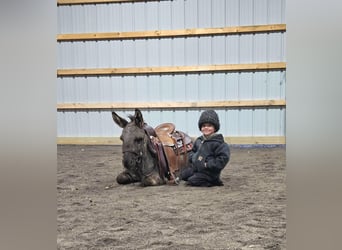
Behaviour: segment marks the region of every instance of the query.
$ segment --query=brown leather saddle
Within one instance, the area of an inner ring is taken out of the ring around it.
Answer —
[[[192,150],[193,143],[191,138],[185,133],[181,131],[176,130],[174,123],[162,123],[154,129],[150,127],[145,127],[146,134],[149,134],[152,143],[158,158],[159,172],[161,177],[168,177],[169,183],[173,183],[177,184],[179,175],[181,169],[186,166],[188,162],[187,153]]]
[[[185,133],[181,131],[176,130],[174,123],[163,123],[155,128],[155,132],[157,136],[163,147],[164,152],[166,159],[170,176],[169,179],[172,181],[177,183],[177,177],[179,177],[180,170],[187,165],[188,158],[186,153],[192,149],[192,139]]]

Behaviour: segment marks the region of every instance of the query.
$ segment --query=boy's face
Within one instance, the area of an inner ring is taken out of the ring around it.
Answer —
[[[208,123],[204,123],[201,128],[201,131],[204,136],[209,136],[215,132],[215,128],[212,124]]]

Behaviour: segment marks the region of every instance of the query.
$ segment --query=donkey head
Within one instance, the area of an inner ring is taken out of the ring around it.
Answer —
[[[144,129],[145,122],[144,122],[142,114],[139,109],[135,109],[135,115],[129,115],[130,122],[121,117],[114,112],[112,112],[112,116],[114,121],[119,127],[123,128],[120,138],[122,142],[123,162],[124,167],[129,170],[141,176],[146,172],[149,166],[154,166],[154,160],[149,149],[151,143],[149,138]]]

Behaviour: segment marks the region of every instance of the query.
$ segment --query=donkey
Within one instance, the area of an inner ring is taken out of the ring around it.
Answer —
[[[137,182],[141,182],[141,186],[153,186],[167,184],[172,178],[175,183],[174,171],[169,171],[176,168],[170,164],[173,162],[177,162],[177,170],[179,170],[187,165],[187,151],[183,151],[183,154],[168,151],[167,156],[163,149],[170,146],[165,146],[161,144],[154,129],[145,123],[141,112],[139,109],[135,109],[135,115],[129,115],[130,121],[128,121],[112,111],[112,117],[114,122],[123,129],[120,138],[122,142],[122,148],[123,158],[122,162],[124,169],[116,178],[117,183],[122,184],[127,184]],[[187,141],[187,147],[192,144],[191,138],[189,143]]]

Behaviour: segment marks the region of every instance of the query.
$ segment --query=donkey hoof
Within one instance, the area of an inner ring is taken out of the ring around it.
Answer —
[[[129,184],[133,182],[131,178],[130,177],[130,176],[123,174],[121,174],[117,176],[116,180],[118,184]]]

